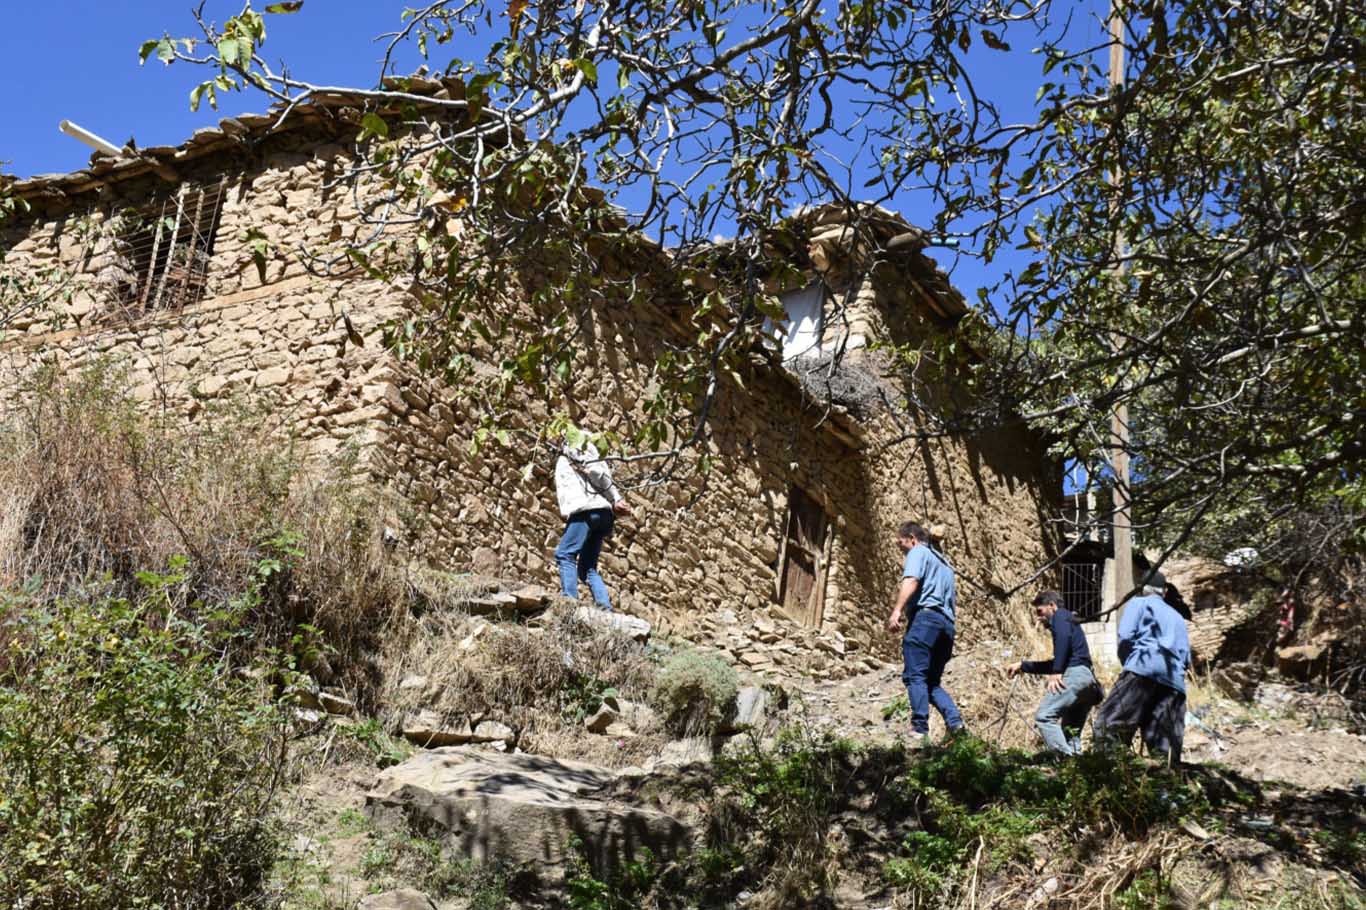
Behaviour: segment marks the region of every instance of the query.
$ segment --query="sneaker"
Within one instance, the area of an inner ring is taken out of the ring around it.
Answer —
[[[952,743],[971,736],[970,732],[964,724],[960,726],[948,731],[945,736],[945,743]]]
[[[932,747],[932,743],[928,734],[918,734],[913,732],[908,740],[903,742],[903,748],[908,752],[918,752],[923,751]]]

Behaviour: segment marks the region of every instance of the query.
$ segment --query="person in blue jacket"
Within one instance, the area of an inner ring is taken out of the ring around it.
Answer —
[[[1007,669],[1007,675],[1013,678],[1019,673],[1045,675],[1047,692],[1035,715],[1036,726],[1049,749],[1063,755],[1075,755],[1081,751],[1080,733],[1092,708],[1100,701],[1101,689],[1093,673],[1091,657],[1083,630],[1071,612],[1063,608],[1064,597],[1057,591],[1045,591],[1033,599],[1036,620],[1050,631],[1053,643],[1053,656],[1051,660],[1024,661]]]
[[[1160,597],[1165,588],[1165,578],[1154,570],[1145,581],[1142,595],[1125,604],[1118,628],[1118,655],[1122,663],[1122,672],[1110,694],[1100,706],[1093,724],[1095,743],[1099,747],[1131,744],[1135,730],[1139,730],[1150,753],[1174,764],[1180,761],[1186,712],[1185,673],[1190,664],[1190,645],[1184,619]]]

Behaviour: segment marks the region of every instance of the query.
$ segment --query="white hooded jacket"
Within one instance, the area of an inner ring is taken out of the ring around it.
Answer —
[[[592,442],[585,442],[583,447],[575,449],[566,444],[556,463],[555,479],[558,502],[562,517],[567,518],[579,512],[612,507],[623,498],[613,483],[610,469]]]

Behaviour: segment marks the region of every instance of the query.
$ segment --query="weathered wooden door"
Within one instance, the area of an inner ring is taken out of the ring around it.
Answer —
[[[784,612],[794,620],[818,628],[822,620],[827,556],[826,551],[828,524],[827,517],[819,505],[799,488],[792,487],[789,494],[787,528],[784,543],[779,595],[778,599]]]

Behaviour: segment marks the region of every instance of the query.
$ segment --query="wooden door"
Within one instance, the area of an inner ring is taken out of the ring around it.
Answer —
[[[826,554],[828,523],[825,513],[813,499],[798,488],[792,487],[789,494],[788,513],[778,600],[784,612],[794,620],[811,627],[819,627],[822,619],[826,569]]]

